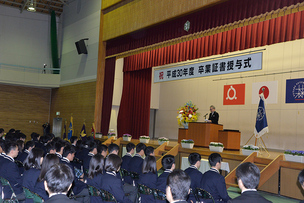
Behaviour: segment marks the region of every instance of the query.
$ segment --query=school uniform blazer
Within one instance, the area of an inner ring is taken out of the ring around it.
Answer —
[[[196,188],[200,188],[201,186],[201,182],[203,175],[195,166],[191,166],[189,167],[185,170],[185,174],[186,173],[190,176],[191,180],[191,186],[190,186],[193,191],[195,191]],[[188,202],[191,202],[191,199],[193,202],[197,202],[196,201],[195,197],[193,193],[190,193],[188,200]]]
[[[23,163],[24,163],[24,161],[27,157],[29,155],[29,151],[28,150],[24,150],[21,154],[16,157],[16,161],[17,160]]]
[[[142,174],[143,158],[138,154],[136,154],[136,155],[132,157],[129,163],[129,171],[131,172],[135,172],[139,174],[139,175]]]
[[[118,203],[131,203],[132,201],[126,197],[124,193],[122,181],[121,179],[116,177],[116,173],[112,172],[107,172],[103,175],[101,185],[101,189],[105,190],[113,194]]]
[[[212,123],[217,124],[218,124],[219,116],[219,115],[215,110],[213,114],[211,112],[209,115],[209,121],[210,119]]]
[[[89,153],[85,155],[83,161],[83,168],[88,170],[89,169],[90,161],[92,157],[93,156],[95,155],[91,153]]]
[[[122,163],[121,168],[125,169],[125,170],[129,171],[129,166],[131,158],[132,160],[132,155],[128,153],[126,155],[122,157]],[[133,184],[133,181],[131,177],[129,176],[125,176],[124,178],[124,182],[125,182],[131,185]]]
[[[101,174],[99,174],[92,179],[88,178],[87,180],[87,184],[93,186],[98,189],[101,189],[101,184],[103,175]],[[102,201],[101,197],[93,196],[90,197],[91,203],[97,203],[102,202]]]
[[[27,188],[31,191],[34,192],[35,185],[40,174],[40,170],[39,170],[35,168],[30,168],[32,169],[26,170],[25,171],[23,175],[23,183],[22,185]]]
[[[0,176],[8,180],[16,195],[20,194],[23,192],[22,183],[22,177],[19,172],[18,166],[15,163],[13,158],[6,155],[3,155],[4,159],[1,165],[0,166]],[[4,198],[10,198],[12,193],[11,192],[10,188],[6,186],[3,190],[4,194]]]
[[[157,189],[165,193],[166,193],[166,184],[168,175],[172,172],[171,171],[167,169],[168,170],[166,170],[158,177],[156,185],[156,189]],[[165,203],[168,201],[164,200],[156,200],[157,203]]]
[[[156,188],[157,178],[158,178],[157,174],[155,174],[151,172],[148,173],[142,174],[141,173],[139,180],[138,179],[138,184],[141,184],[146,186],[152,189],[154,189]],[[155,202],[154,196],[152,195],[148,195],[140,194],[142,203],[143,202]]]
[[[227,202],[230,198],[231,199],[228,195],[226,187],[226,185],[224,177],[215,169],[211,168],[210,170],[204,173],[202,179],[201,188],[209,192],[213,197],[215,201],[216,202],[222,200],[223,203]],[[206,202],[210,202],[208,199]]]
[[[78,152],[76,157],[81,160],[84,161],[85,157],[89,152],[90,151],[86,148],[83,148],[79,153]]]
[[[66,195],[62,194],[58,194],[56,195],[55,195],[51,197],[46,201],[44,202],[47,203],[80,203],[76,201],[68,198]]]
[[[70,161],[65,158],[64,158],[60,161],[63,163],[68,165],[72,170],[74,175],[74,179],[72,189],[75,195],[78,195],[81,191],[87,187],[85,183],[79,180],[78,179],[75,175],[75,172],[74,167]]]
[[[242,193],[241,196],[238,197],[234,199],[228,201],[228,203],[239,203],[243,202],[250,203],[270,203],[272,202],[268,200],[263,197],[256,191],[246,191]]]
[[[48,194],[45,189],[44,185],[44,181],[39,182],[37,181],[34,188],[34,192],[38,194],[39,196],[43,198],[44,201],[48,200],[49,198]]]

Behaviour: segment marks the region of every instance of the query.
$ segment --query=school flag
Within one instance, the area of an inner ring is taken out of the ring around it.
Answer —
[[[254,132],[255,137],[258,138],[259,138],[266,133],[267,133],[269,132],[268,128],[268,124],[267,122],[265,106],[264,96],[262,93],[260,96],[260,100],[257,112],[256,121]]]
[[[95,125],[96,124],[92,123],[91,136],[93,136],[95,140],[95,126]]]
[[[63,139],[64,141],[67,137],[66,130],[66,126],[67,122],[65,118],[65,121],[63,131]]]
[[[68,140],[70,140],[73,135],[73,116],[71,116],[69,128],[68,136]]]
[[[83,124],[80,135],[82,140],[86,140],[86,134],[85,123],[83,123]]]

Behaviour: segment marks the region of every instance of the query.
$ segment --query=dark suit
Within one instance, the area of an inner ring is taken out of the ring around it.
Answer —
[[[154,189],[156,188],[157,178],[158,178],[157,174],[155,174],[151,172],[143,174],[141,174],[138,183],[146,186],[152,189]],[[142,203],[143,202],[155,202],[154,196],[152,195],[150,195],[140,194]]]
[[[93,155],[94,157],[94,154],[90,153],[89,153],[85,155],[84,154],[83,165],[84,170],[88,170],[89,169],[90,161]]]
[[[166,170],[159,176],[157,180],[156,189],[157,189],[165,193],[166,193],[166,184],[168,175],[172,172],[168,169]],[[166,203],[166,200],[156,200],[157,203]]]
[[[44,181],[40,181],[42,182],[36,182],[34,189],[34,192],[38,194],[39,196],[43,198],[44,201],[48,200],[49,198],[48,194],[45,189],[44,185]]]
[[[56,195],[55,195],[51,197],[46,201],[44,202],[47,203],[80,203],[76,201],[68,198],[66,195],[62,194],[58,194]]]
[[[22,178],[19,172],[18,166],[15,164],[14,159],[6,155],[3,155],[4,159],[1,165],[0,166],[0,176],[8,180],[14,191],[16,195],[23,193],[22,182]],[[4,198],[10,198],[12,194],[10,189],[7,185],[3,190],[4,194]]]
[[[191,186],[190,186],[193,191],[197,188],[200,188],[201,186],[201,182],[203,175],[195,166],[191,166],[189,167],[184,171],[190,176],[191,180]],[[195,197],[193,193],[192,193],[189,195],[188,202],[191,202],[191,199],[193,202],[197,202],[196,201]]]
[[[92,179],[88,178],[87,180],[87,184],[93,186],[98,189],[101,189],[101,184],[103,175],[101,174],[99,174]],[[91,196],[90,199],[91,203],[97,203],[102,202],[102,201],[101,197]]]
[[[128,153],[126,155],[122,157],[122,163],[121,168],[125,169],[125,170],[129,171],[129,163],[132,158],[132,155]],[[124,176],[124,182],[125,182],[131,185],[133,184],[133,181],[131,177],[130,176],[126,176],[125,178]]]
[[[220,202],[221,199],[223,203],[224,203],[231,199],[228,195],[226,187],[226,185],[224,177],[220,174],[218,172],[216,169],[211,168],[210,170],[204,173],[202,179],[201,184],[201,188],[209,192],[213,197],[215,201],[216,202]],[[210,200],[206,200],[207,203],[209,202],[213,202]]]
[[[212,123],[217,124],[218,124],[219,116],[219,115],[215,110],[213,114],[211,112],[209,115],[209,119],[207,120],[211,120]]]
[[[270,203],[272,202],[268,200],[263,197],[256,191],[246,191],[242,193],[241,196],[238,197],[234,199],[228,201],[228,203],[239,203],[243,202],[250,203]]]
[[[117,201],[117,202],[122,203],[131,203],[132,201],[126,197],[124,193],[123,186],[122,182],[120,178],[117,178],[115,174],[111,172],[107,172],[103,175],[101,185],[101,189],[105,190],[113,194]]]
[[[139,174],[139,175],[142,174],[143,158],[138,154],[136,154],[129,162],[129,171],[131,172],[135,172]]]
[[[34,168],[30,168],[32,169],[26,170],[25,171],[23,175],[23,186],[27,188],[31,191],[34,192],[35,185],[40,174],[40,170]]]

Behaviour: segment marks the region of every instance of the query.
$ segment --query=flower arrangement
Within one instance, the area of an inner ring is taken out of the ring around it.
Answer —
[[[96,132],[95,135],[96,138],[102,138],[103,134],[102,136],[102,132]]]
[[[123,137],[133,137],[129,134],[123,134]]]
[[[128,134],[123,134],[123,140],[126,141],[130,142],[132,138],[132,135]]]
[[[191,143],[191,144],[195,142],[191,139],[186,140],[188,139],[183,139],[182,141],[181,139],[181,143]]]
[[[141,138],[139,139],[150,139],[150,137],[145,135],[143,135],[139,137]]]
[[[189,101],[182,107],[178,109],[178,115],[177,117],[178,125],[181,126],[184,124],[182,123],[196,122],[198,119],[199,114],[197,112],[198,108],[195,107],[197,106],[193,104],[192,101]]]
[[[291,150],[287,150],[283,153],[285,154],[297,156],[304,156],[304,151]]]
[[[116,136],[116,133],[111,132],[106,135],[109,137]]]
[[[224,145],[222,143],[218,142],[210,142],[209,146],[220,147],[224,147]]]
[[[169,139],[165,137],[161,137],[157,139],[159,140],[158,141],[164,142],[169,141]]]
[[[258,146],[250,145],[244,145],[242,149],[249,150],[258,151],[259,149],[259,147]]]

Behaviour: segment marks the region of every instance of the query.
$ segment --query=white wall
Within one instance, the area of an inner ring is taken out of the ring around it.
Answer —
[[[99,0],[77,0],[71,2],[68,6],[64,6],[64,10],[62,15],[63,21],[63,42],[62,47],[61,70],[61,84],[67,84],[83,82],[96,80],[97,71],[98,51],[99,34],[101,1]],[[85,42],[87,46],[88,54],[78,55],[75,44],[75,42],[85,38],[90,38]]]
[[[160,83],[160,103],[156,118],[156,137],[164,136],[173,139],[177,139],[179,126],[176,119],[177,113],[177,109],[190,99],[196,104],[201,114],[199,121],[203,121],[203,115],[207,113],[211,104],[215,105],[220,115],[219,123],[223,124],[225,129],[237,129],[241,131],[241,145],[245,144],[253,133],[256,118],[257,104],[252,104],[252,83],[266,81],[278,81],[278,104],[267,104],[266,111],[269,128],[269,133],[263,137],[267,147],[277,149],[303,149],[304,137],[304,104],[285,104],[285,93],[286,79],[300,78],[304,78],[304,72],[271,75],[267,76],[261,76],[214,81],[214,79],[222,79],[240,76],[253,75],[261,75],[259,74],[296,70],[303,69],[304,59],[304,39],[257,48],[259,49],[266,48],[263,52],[263,69],[259,71],[255,71],[244,73],[238,73],[219,76],[214,76],[176,81]],[[235,105],[229,106],[223,105],[223,89],[224,85],[233,84],[238,84],[241,83],[246,83],[245,105]]]
[[[0,63],[4,63],[9,64],[20,66],[26,66],[39,68],[43,68],[43,64],[47,64],[47,68],[51,68],[52,64],[51,60],[50,39],[50,16],[43,14],[29,12],[25,10],[21,14],[19,9],[14,8],[6,6],[0,6]]]

